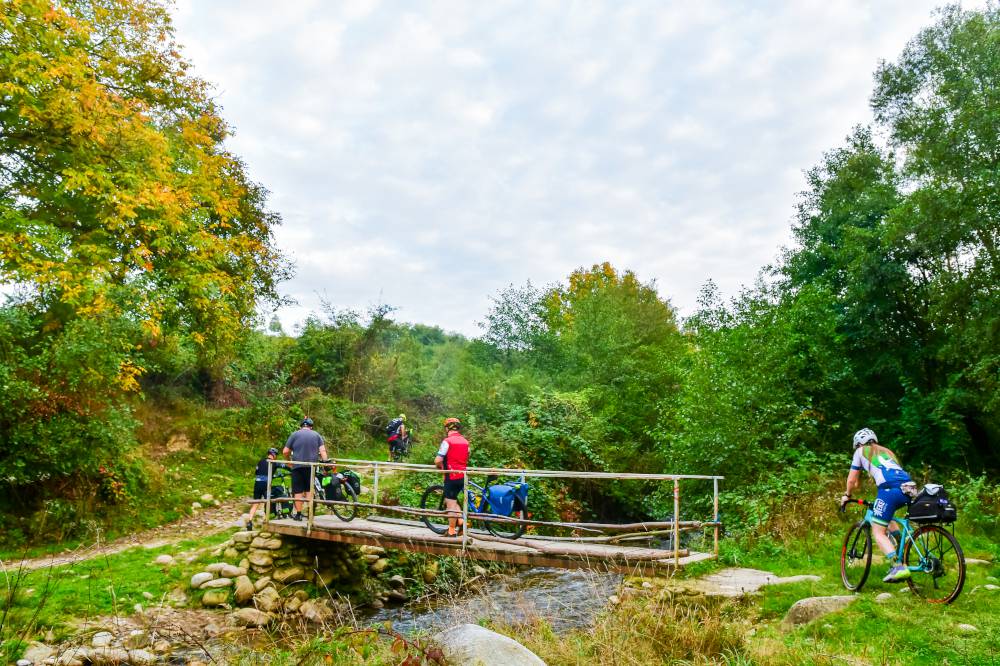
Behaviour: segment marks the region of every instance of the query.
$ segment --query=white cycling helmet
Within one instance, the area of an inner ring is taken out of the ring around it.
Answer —
[[[861,446],[863,446],[872,441],[878,442],[876,434],[870,428],[863,428],[855,433],[853,440],[853,446],[855,449]]]

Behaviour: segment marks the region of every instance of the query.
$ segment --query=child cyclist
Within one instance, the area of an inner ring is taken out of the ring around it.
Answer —
[[[846,483],[846,490],[840,502],[842,508],[850,499],[852,491],[860,487],[861,470],[868,472],[877,487],[877,495],[873,506],[871,523],[874,540],[890,564],[890,569],[882,581],[892,583],[901,582],[910,577],[911,573],[908,568],[896,560],[895,548],[887,533],[887,528],[892,524],[894,537],[899,538],[898,525],[893,522],[894,513],[910,501],[905,491],[915,486],[908,474],[900,465],[897,456],[889,449],[880,445],[872,429],[865,428],[856,432],[853,439],[854,455]]]

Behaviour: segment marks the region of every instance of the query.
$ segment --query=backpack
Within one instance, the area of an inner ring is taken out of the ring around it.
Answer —
[[[403,423],[403,420],[397,417],[389,422],[389,423],[386,427],[386,436],[390,437],[397,433],[397,432]]]
[[[913,522],[922,523],[954,523],[957,519],[957,509],[950,501],[943,487],[937,484],[927,484],[916,497],[911,500],[908,510],[908,519]]]

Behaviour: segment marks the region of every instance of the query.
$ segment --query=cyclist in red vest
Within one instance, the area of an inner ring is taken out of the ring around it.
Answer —
[[[464,472],[467,468],[470,450],[470,443],[460,434],[461,424],[459,419],[452,417],[444,420],[446,436],[442,442],[435,458],[435,464],[437,468],[449,471],[444,474],[444,497],[449,516],[448,536],[458,536],[464,527],[461,523],[458,498],[463,491],[465,483]]]

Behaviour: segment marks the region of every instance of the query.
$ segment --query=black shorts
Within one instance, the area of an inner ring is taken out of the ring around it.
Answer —
[[[293,494],[304,493],[311,490],[310,486],[311,468],[308,466],[297,466],[291,470],[291,485]]]
[[[265,498],[267,493],[267,480],[259,481],[255,480],[253,492],[253,499],[257,500]]]
[[[457,500],[462,492],[464,484],[464,479],[459,479],[455,480],[449,479],[445,479],[444,484],[444,495],[445,499]]]

